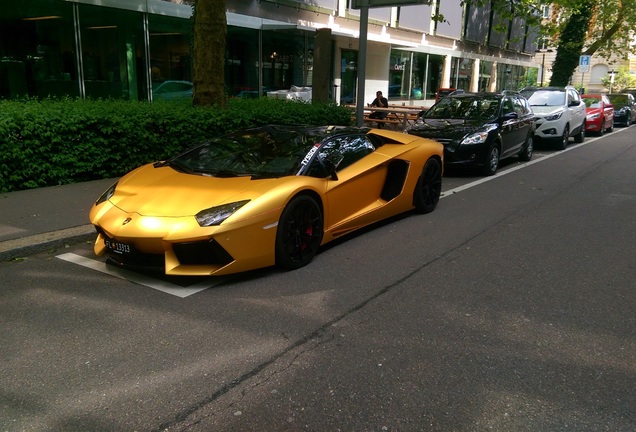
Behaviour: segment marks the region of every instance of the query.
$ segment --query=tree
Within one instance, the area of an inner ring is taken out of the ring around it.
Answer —
[[[193,99],[193,104],[199,106],[210,106],[215,105],[223,107],[226,105],[225,84],[225,51],[227,35],[227,25],[225,5],[225,0],[195,0],[193,7],[194,26],[193,49],[193,82],[194,86]]]
[[[464,3],[480,7],[491,4],[493,10],[504,24],[501,29],[505,31],[505,23],[512,21],[516,17],[523,17],[528,25],[539,27],[539,37],[552,41],[552,45],[557,47],[557,54],[550,85],[566,85],[577,66],[580,55],[596,55],[605,58],[626,58],[629,52],[636,53],[636,47],[630,43],[636,30],[636,0],[464,0]],[[541,5],[551,5],[553,13],[550,19],[542,21],[540,12]]]
[[[575,69],[580,55],[597,55],[607,59],[611,57],[626,58],[630,52],[636,52],[630,42],[636,29],[636,0],[605,0],[601,1],[579,0],[557,0],[554,4],[556,13],[545,28],[545,32],[552,35],[554,40],[558,40],[556,61],[553,66],[551,85],[563,85],[567,84]]]
[[[560,35],[555,61],[552,67],[553,71],[550,82],[550,86],[565,86],[569,83],[574,71],[578,65],[580,56],[585,42],[587,31],[589,27],[592,13],[592,5],[588,2],[584,2],[580,7],[571,14],[564,27]]]
[[[636,88],[636,76],[630,74],[627,67],[621,67],[614,75],[613,83],[612,81],[612,77],[605,77],[601,78],[601,83],[612,92],[620,92],[626,89],[631,89]]]

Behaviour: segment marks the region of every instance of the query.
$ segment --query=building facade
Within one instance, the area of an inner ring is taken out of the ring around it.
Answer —
[[[0,98],[41,97],[122,98],[132,100],[153,100],[153,88],[164,82],[191,82],[191,57],[192,7],[189,0],[0,0]],[[377,90],[383,91],[393,103],[430,106],[439,87],[452,87],[471,91],[517,89],[527,84],[527,71],[538,68],[534,55],[536,48],[534,38],[521,17],[504,24],[506,31],[496,32],[492,23],[502,23],[490,7],[471,8],[458,0],[435,0],[431,4],[369,9],[364,102],[371,102]],[[355,103],[357,95],[360,11],[351,7],[351,0],[226,0],[228,31],[225,65],[227,94],[233,97],[258,97],[272,90],[289,89],[293,86],[312,86],[314,41],[318,29],[330,29],[330,99],[340,103]],[[433,19],[434,15],[444,15],[444,22]]]

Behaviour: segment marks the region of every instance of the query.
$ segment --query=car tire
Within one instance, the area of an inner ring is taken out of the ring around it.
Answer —
[[[534,147],[534,138],[533,134],[529,134],[527,137],[523,147],[521,151],[518,156],[520,161],[524,161],[525,162],[530,161],[533,155]]]
[[[583,143],[585,139],[585,124],[584,122],[579,133],[573,137],[576,143]]]
[[[500,154],[499,147],[494,142],[490,147],[488,151],[488,155],[485,166],[484,166],[482,171],[483,175],[487,176],[491,176],[495,174],[498,168],[500,160]]]
[[[606,130],[606,132],[612,132],[614,128],[614,123],[613,118],[612,120],[609,127]]]
[[[564,130],[560,139],[557,145],[557,149],[560,150],[564,150],[567,148],[569,141],[569,126],[565,124]]]
[[[313,198],[307,195],[298,195],[291,200],[282,212],[276,232],[275,255],[276,265],[280,268],[287,270],[297,269],[309,263],[313,258],[322,242],[323,232],[323,216],[319,205]]]
[[[441,163],[436,159],[431,158],[427,161],[417,182],[414,193],[414,205],[417,213],[424,214],[432,212],[436,207],[441,195],[442,185],[442,170]]]

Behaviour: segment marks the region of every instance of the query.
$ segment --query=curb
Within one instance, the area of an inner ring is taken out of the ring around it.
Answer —
[[[95,228],[90,224],[64,229],[6,241],[0,242],[0,261],[7,261],[61,247],[70,244],[94,240],[96,236]]]

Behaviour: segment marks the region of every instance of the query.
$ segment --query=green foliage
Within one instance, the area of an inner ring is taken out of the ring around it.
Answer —
[[[231,99],[225,109],[193,107],[190,101],[159,101],[152,104],[117,100],[84,100],[67,98],[62,100],[44,100],[28,99],[17,101],[0,100],[0,192],[4,192],[121,176],[133,168],[146,163],[165,159],[207,139],[239,129],[266,124],[319,124],[351,125],[351,115],[347,108],[329,104],[313,104],[264,98],[252,100]]]
[[[636,76],[631,74],[627,67],[621,67],[615,75],[613,84],[611,81],[611,76],[603,77],[601,78],[601,82],[606,88],[610,90],[614,93],[622,92],[623,90],[636,88]]]
[[[550,85],[555,86],[567,86],[574,71],[578,65],[580,55],[581,55],[585,40],[585,36],[589,25],[592,14],[592,7],[589,3],[581,6],[578,10],[571,15],[563,31],[560,36],[558,49],[556,57],[552,67],[553,72],[550,81]]]

